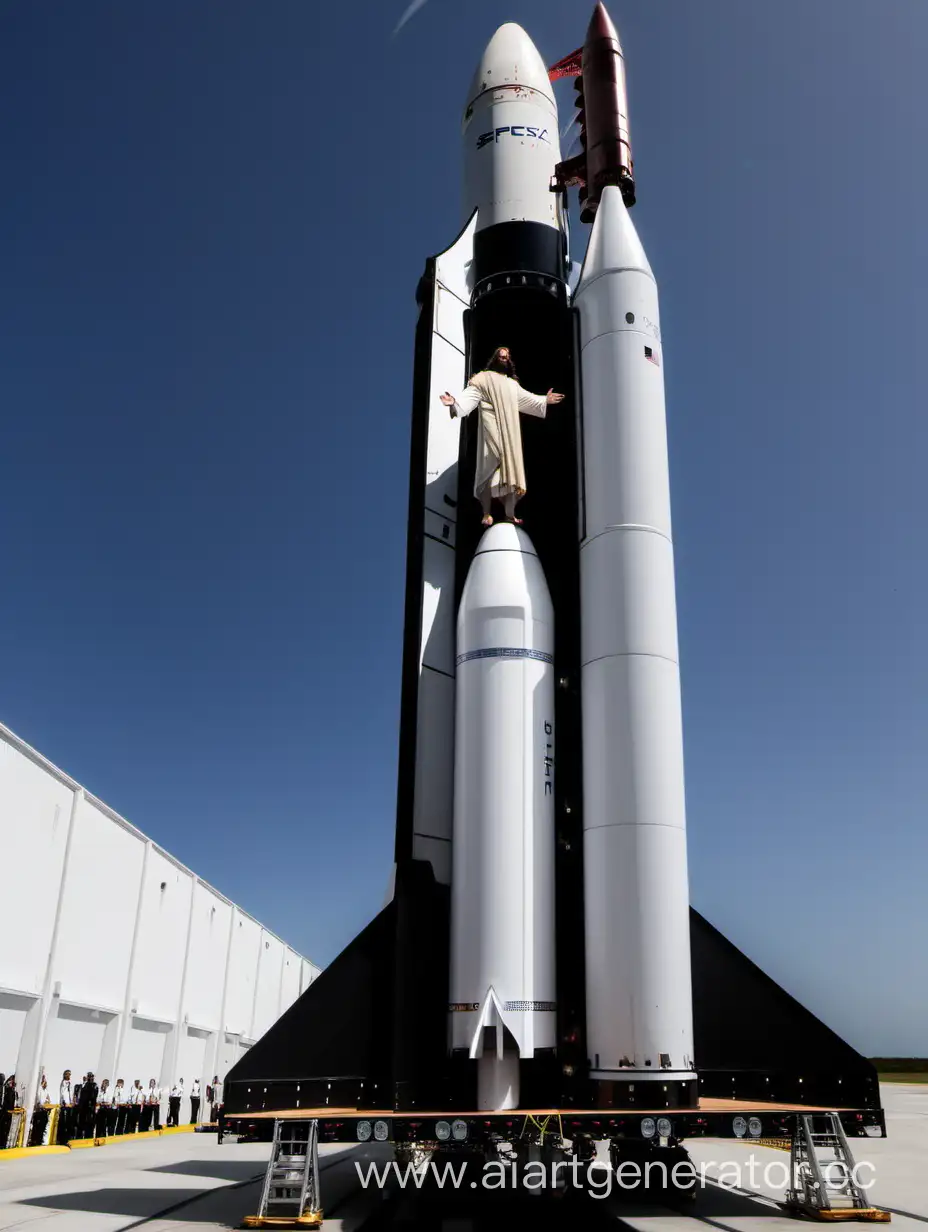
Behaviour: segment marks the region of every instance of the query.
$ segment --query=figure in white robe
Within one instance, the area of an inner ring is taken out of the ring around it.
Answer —
[[[474,492],[482,507],[484,525],[489,526],[493,521],[491,510],[493,498],[502,501],[507,517],[519,525],[522,521],[515,516],[515,504],[526,493],[526,486],[519,415],[525,413],[544,418],[548,406],[561,402],[564,396],[551,390],[545,395],[536,395],[524,390],[518,382],[508,348],[502,347],[495,352],[486,369],[473,376],[463,392],[456,397],[446,392],[440,396],[452,415],[466,416],[479,407],[480,412]]]

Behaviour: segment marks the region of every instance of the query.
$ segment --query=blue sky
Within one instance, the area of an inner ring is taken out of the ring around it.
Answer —
[[[592,0],[430,0],[394,38],[404,0],[324,5],[308,0],[93,0],[56,5],[7,0],[0,8],[0,109],[5,117],[0,277],[0,719],[307,955],[328,962],[380,905],[392,859],[415,285],[427,256],[447,246],[459,228],[460,112],[476,58],[500,21],[520,20],[550,63],[582,42]],[[853,1044],[870,1053],[928,1053],[928,824],[928,656],[925,649],[926,431],[924,65],[928,37],[925,0],[662,0],[648,5],[612,0],[626,49],[639,199],[634,216],[661,286],[681,642],[693,903]]]

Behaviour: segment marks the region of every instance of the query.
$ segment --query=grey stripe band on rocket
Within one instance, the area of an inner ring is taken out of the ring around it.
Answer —
[[[553,664],[553,655],[547,652],[521,648],[499,647],[501,648],[489,648],[470,651],[456,657],[456,666],[471,660],[493,658],[516,659],[530,659]]]

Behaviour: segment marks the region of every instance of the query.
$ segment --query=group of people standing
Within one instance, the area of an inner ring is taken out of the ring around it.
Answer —
[[[151,1079],[147,1088],[143,1088],[140,1080],[136,1079],[129,1088],[121,1078],[113,1085],[105,1077],[98,1086],[93,1072],[86,1073],[79,1082],[72,1082],[71,1070],[65,1070],[59,1089],[59,1112],[56,1139],[59,1144],[75,1139],[99,1138],[160,1128],[160,1110],[162,1091],[156,1080]],[[44,1076],[37,1098],[36,1113],[53,1101]]]
[[[161,1129],[161,1105],[165,1093],[153,1077],[145,1088],[137,1078],[129,1087],[121,1077],[113,1085],[106,1077],[98,1085],[92,1071],[85,1074],[79,1082],[73,1082],[71,1070],[65,1070],[59,1087],[57,1128],[54,1137],[59,1145],[77,1139],[100,1138]],[[56,1101],[43,1074],[37,1095],[28,1136],[28,1146],[41,1145],[48,1140],[49,1121]],[[4,1083],[0,1074],[0,1147],[7,1146],[13,1109],[18,1106],[18,1095],[14,1076]],[[168,1108],[167,1127],[180,1125],[187,1095],[182,1077],[167,1093]],[[200,1079],[194,1079],[189,1091],[189,1124],[196,1124],[200,1121],[201,1091]],[[221,1102],[221,1085],[216,1075],[205,1091],[210,1108],[210,1123],[216,1120]]]

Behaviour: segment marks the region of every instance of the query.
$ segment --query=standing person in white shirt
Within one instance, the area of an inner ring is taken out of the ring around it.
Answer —
[[[28,1146],[45,1146],[50,1117],[50,1107],[52,1100],[52,1095],[47,1086],[47,1080],[43,1072],[37,1093],[29,1130]]]
[[[145,1093],[144,1127],[147,1129],[160,1130],[160,1106],[162,1095],[161,1089],[153,1077]]]
[[[113,1093],[110,1088],[109,1079],[103,1078],[97,1098],[97,1105],[94,1136],[99,1139],[109,1136],[112,1132],[112,1122],[111,1117],[114,1110],[113,1101]]]
[[[142,1106],[143,1095],[140,1080],[136,1079],[127,1096],[128,1112],[126,1133],[137,1133]]]
[[[70,1069],[66,1069],[63,1074],[59,1090],[59,1113],[56,1134],[56,1142],[61,1145],[67,1144],[72,1134],[73,1122],[73,1090]]]
[[[190,1123],[196,1125],[199,1120],[199,1113],[201,1101],[200,1080],[195,1078],[192,1084],[190,1097],[191,1109]]]
[[[114,1135],[119,1136],[125,1134],[128,1110],[127,1095],[123,1079],[118,1078],[113,1093],[113,1104],[115,1112]]]
[[[184,1096],[183,1078],[179,1078],[175,1086],[172,1086],[169,1097],[169,1110],[167,1124],[169,1126],[178,1126],[179,1124],[181,1102]]]

